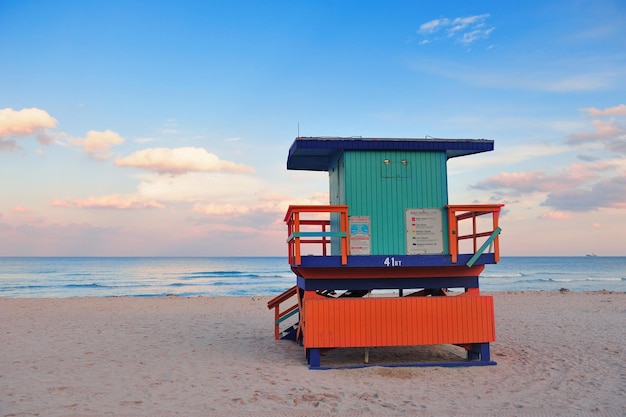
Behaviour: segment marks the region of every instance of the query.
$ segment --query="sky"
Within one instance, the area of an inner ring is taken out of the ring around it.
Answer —
[[[286,256],[284,215],[289,204],[328,204],[328,177],[326,172],[287,171],[287,150],[297,136],[482,138],[494,140],[495,151],[448,160],[449,201],[454,204],[503,203],[501,249],[502,256],[626,255],[626,3],[620,0],[551,0],[516,2],[472,1],[201,1],[119,0],[69,1],[1,0],[0,11],[0,256]]]

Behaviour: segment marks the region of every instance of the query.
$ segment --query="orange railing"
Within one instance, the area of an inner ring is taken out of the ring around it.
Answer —
[[[449,250],[452,258],[452,262],[456,264],[459,251],[459,241],[466,240],[471,240],[473,245],[473,253],[477,256],[485,250],[487,244],[493,244],[493,249],[494,257],[496,262],[500,261],[499,246],[499,237],[500,229],[498,224],[500,211],[504,204],[480,204],[478,205],[447,205],[448,215]],[[486,231],[478,231],[477,218],[481,216],[491,214],[492,219],[491,224]],[[459,222],[471,219],[471,229],[471,233],[460,235],[459,226]],[[479,242],[484,238],[488,238],[483,241],[483,246],[478,247]]]
[[[332,238],[338,238],[340,242],[341,263],[346,266],[349,253],[348,214],[348,205],[290,205],[284,219],[288,227],[288,256],[290,265],[301,265],[302,250],[301,244],[317,244],[322,246],[322,256],[327,256],[327,247]],[[448,222],[448,233],[449,251],[452,263],[457,263],[459,252],[459,242],[471,240],[473,257],[469,261],[468,266],[474,263],[479,256],[491,245],[496,263],[500,261],[499,244],[499,215],[503,204],[478,204],[476,205],[446,205]],[[339,213],[339,230],[329,231],[331,221],[327,219],[313,218],[301,218],[304,213],[315,216]],[[491,215],[491,220],[486,227],[484,221],[479,224],[478,217]],[[463,231],[470,229],[468,233],[462,235],[458,225],[462,222]],[[468,226],[466,220],[471,220],[471,225]],[[311,227],[320,229],[311,231]],[[479,230],[480,225],[484,229]]]
[[[288,239],[287,237],[289,263],[293,265],[301,265],[301,245],[310,243],[322,245],[322,255],[327,256],[327,244],[331,243],[331,238],[338,238],[340,241],[340,252],[342,265],[347,264],[348,248],[348,207],[344,205],[290,205],[284,219],[288,227]],[[330,219],[303,219],[301,215],[304,213],[311,214],[315,216],[337,213],[339,214],[339,231],[330,231],[326,228],[330,225]],[[302,226],[319,226],[321,230],[309,231],[302,230]]]
[[[298,299],[294,301],[297,302],[281,312],[281,304],[293,298],[297,293],[298,286],[294,286],[275,297],[268,302],[268,309],[274,309],[275,315],[275,321],[274,325],[275,329],[275,338],[277,341],[280,337],[280,324],[286,319],[299,312],[299,304]]]

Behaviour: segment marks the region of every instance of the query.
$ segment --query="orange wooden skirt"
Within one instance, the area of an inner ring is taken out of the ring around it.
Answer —
[[[301,314],[301,322],[304,338],[304,348],[326,348],[392,346],[483,343],[495,341],[495,327],[493,298],[488,296],[410,297],[384,298],[322,298],[314,296],[308,299],[305,294]]]

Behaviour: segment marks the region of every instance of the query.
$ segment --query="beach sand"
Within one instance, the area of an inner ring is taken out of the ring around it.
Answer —
[[[0,416],[381,416],[626,416],[626,293],[606,293],[538,292],[495,293],[497,341],[491,344],[492,359],[499,363],[495,366],[446,368],[440,367],[371,367],[355,369],[309,370],[301,347],[290,341],[273,340],[273,311],[267,310],[268,297],[127,298],[0,299]],[[374,360],[385,353],[372,349],[369,357]],[[447,354],[449,346],[430,348]]]

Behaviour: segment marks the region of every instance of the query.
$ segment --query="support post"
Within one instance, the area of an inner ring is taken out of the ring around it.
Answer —
[[[309,367],[313,369],[315,368],[319,368],[321,365],[321,358],[320,349],[316,348],[307,348],[306,351],[307,362],[309,363]]]

